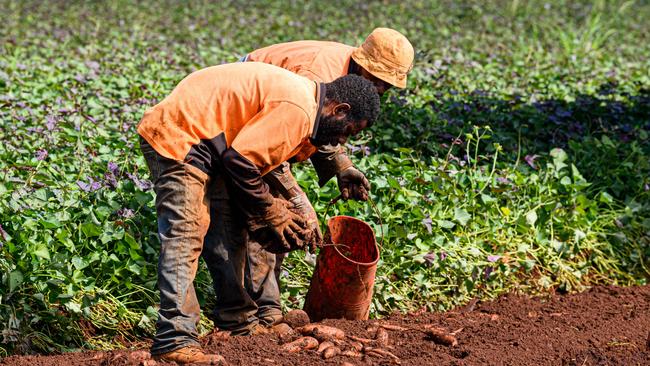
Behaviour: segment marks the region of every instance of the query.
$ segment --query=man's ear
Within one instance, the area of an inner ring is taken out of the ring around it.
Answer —
[[[338,119],[343,119],[347,117],[347,113],[350,111],[351,107],[348,103],[339,103],[334,106],[334,114],[337,118]]]

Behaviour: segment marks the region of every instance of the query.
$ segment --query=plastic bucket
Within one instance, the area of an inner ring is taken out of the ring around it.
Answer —
[[[364,222],[355,218],[347,216],[336,216],[329,219],[328,224],[329,234],[334,245],[324,246],[317,257],[316,267],[312,277],[304,308],[312,321],[319,321],[326,318],[343,318],[353,320],[364,320],[368,319],[377,265],[379,258],[379,251],[372,228]]]

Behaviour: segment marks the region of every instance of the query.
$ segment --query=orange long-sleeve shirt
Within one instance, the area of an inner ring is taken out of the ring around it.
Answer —
[[[146,111],[138,127],[138,132],[162,156],[176,160],[194,160],[193,163],[208,172],[216,168],[225,149],[232,148],[252,163],[264,174],[283,162],[299,154],[305,158],[317,150],[309,141],[319,112],[320,89],[316,83],[283,69],[263,63],[248,62],[213,66],[194,72],[181,81],[163,101]]]
[[[348,74],[351,55],[355,48],[347,45],[335,42],[306,40],[290,42],[273,45],[256,50],[250,53],[247,58],[247,61],[262,62],[274,65],[288,70],[315,81],[324,82],[330,82],[340,77]]]

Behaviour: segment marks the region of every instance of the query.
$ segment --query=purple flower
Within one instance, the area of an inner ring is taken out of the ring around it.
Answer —
[[[526,155],[524,158],[524,159],[529,166],[534,169],[537,169],[535,162],[535,160],[540,156],[536,155]]]
[[[487,257],[487,259],[488,261],[493,263],[494,262],[498,261],[501,257],[500,255],[491,255]]]
[[[423,259],[425,260],[425,264],[429,265],[429,266],[433,264],[438,258],[438,257],[435,253],[431,252],[430,252],[425,255],[424,255]]]
[[[95,71],[96,71],[99,69],[100,65],[98,62],[94,61],[88,61],[84,64],[89,68]]]
[[[135,214],[133,210],[129,208],[122,208],[117,211],[117,215],[123,218],[127,219],[132,217],[136,215]]]
[[[488,280],[489,277],[492,272],[493,272],[494,268],[490,266],[491,267],[487,267],[484,271],[484,276],[485,280]]]
[[[0,225],[0,237],[4,240],[2,241],[7,241],[8,234],[6,232],[3,228],[1,224]],[[1,245],[0,247],[1,249]]]
[[[117,174],[119,168],[117,164],[111,161],[110,163],[109,161],[107,167],[109,171],[113,174]]]
[[[447,257],[447,253],[443,251],[441,251],[439,255],[440,261],[446,260],[444,259]]]
[[[117,188],[118,184],[118,182],[115,176],[112,172],[106,172],[104,176],[104,181],[106,186],[109,187],[113,188]]]
[[[509,184],[513,183],[508,179],[504,177],[497,177],[496,179],[498,183],[506,185],[505,184],[511,185]]]
[[[142,180],[138,178],[135,174],[130,173],[126,173],[126,174],[133,182],[138,188],[144,191],[151,189],[153,185],[150,181],[146,180]]]
[[[56,119],[52,115],[48,115],[47,117],[46,115],[46,126],[47,130],[51,131],[56,127],[57,123]]]
[[[650,186],[647,182],[645,185],[644,183],[644,189],[645,191],[649,191],[650,190]]]
[[[421,221],[424,226],[425,226],[429,234],[433,233],[432,232],[432,219],[427,215],[428,216]]]
[[[89,182],[87,183],[83,182],[79,180],[76,182],[80,189],[85,192],[92,192],[97,190],[101,188],[101,183],[97,181],[96,182],[93,178],[89,178]]]
[[[48,155],[48,151],[44,149],[40,149],[36,151],[35,155],[37,160],[40,161],[44,160]]]

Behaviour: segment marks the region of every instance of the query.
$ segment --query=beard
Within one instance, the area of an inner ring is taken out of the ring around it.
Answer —
[[[310,141],[313,145],[318,147],[328,145],[335,146],[341,143],[342,138],[346,140],[350,133],[347,121],[342,121],[333,116],[328,116],[326,117],[322,117],[319,123],[316,135],[317,136]]]

